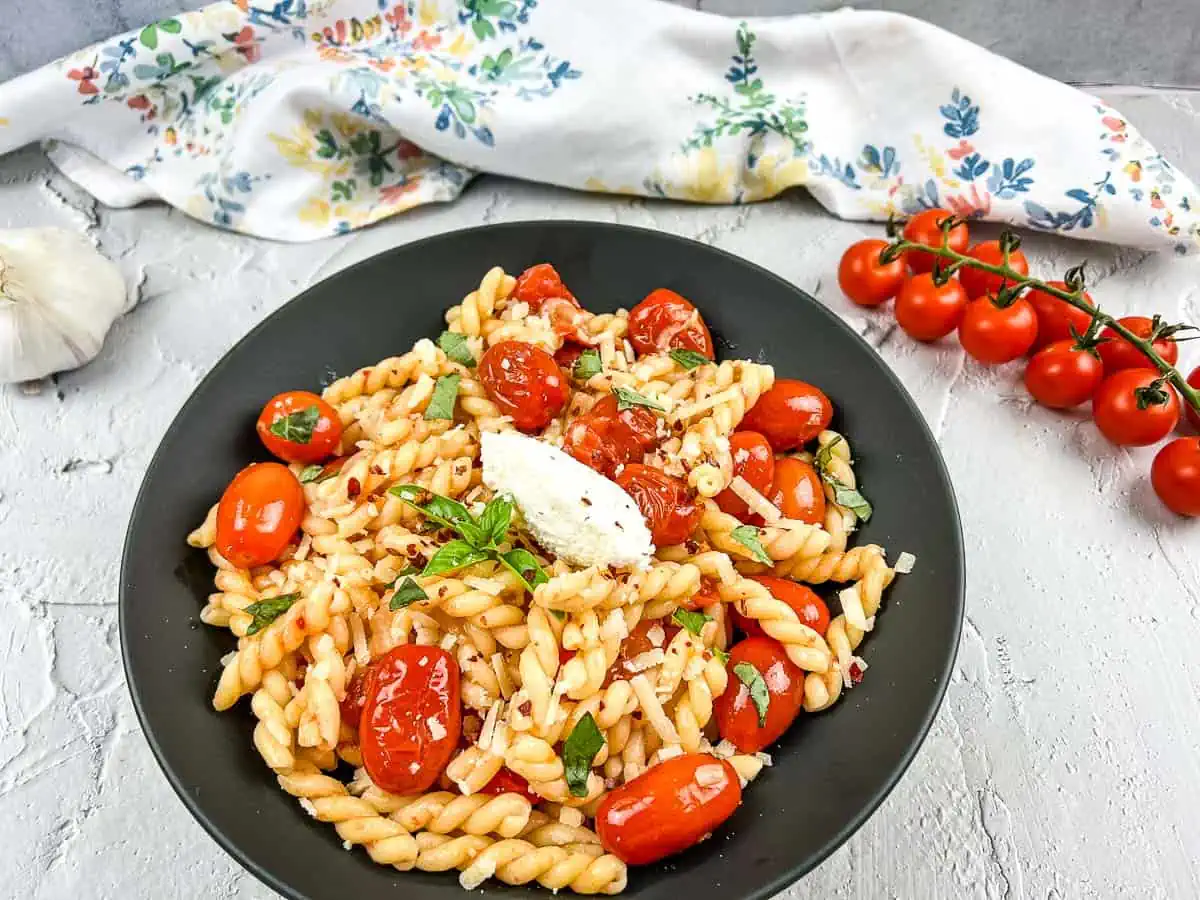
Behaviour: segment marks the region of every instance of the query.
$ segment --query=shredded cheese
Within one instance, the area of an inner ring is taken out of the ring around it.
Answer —
[[[302,809],[314,819],[318,818],[318,814],[314,804],[307,798],[301,798],[299,802]]]
[[[628,637],[629,632],[623,615],[619,609],[614,609],[609,612],[601,628],[600,635],[604,641],[615,640],[620,641]]]
[[[502,698],[507,701],[512,697],[515,687],[512,681],[507,667],[501,654],[497,652],[492,655],[490,659],[491,666],[496,676],[501,693]]]
[[[448,651],[452,649],[458,639],[458,635],[453,632],[447,632],[442,638],[440,642],[441,648]]]
[[[902,552],[899,556],[894,567],[894,571],[899,574],[908,574],[912,572],[916,559],[914,555],[908,552]]]
[[[626,669],[633,673],[640,673],[664,662],[665,658],[664,651],[658,647],[640,654],[627,661],[625,665]]]
[[[718,764],[706,764],[700,766],[695,770],[694,777],[696,783],[702,787],[711,787],[720,784],[726,780],[726,774],[724,768]]]
[[[665,630],[661,624],[656,623],[649,628],[646,633],[648,639],[653,647],[662,647],[665,640]]]
[[[781,520],[782,514],[779,509],[772,504],[740,475],[736,475],[732,480],[729,487],[749,508],[754,513],[762,517],[767,524],[775,524]]]
[[[839,592],[842,609],[848,623],[862,631],[871,631],[873,622],[868,621],[862,605],[860,591],[856,584]]]
[[[673,420],[678,421],[689,420],[724,403],[736,401],[741,395],[738,387],[734,386],[691,404],[685,405],[675,409],[671,416]]]
[[[431,736],[436,742],[447,736],[447,732],[443,724],[434,716],[430,716],[425,720]]]
[[[664,744],[672,744],[682,742],[673,724],[666,715],[661,704],[656,696],[654,688],[644,674],[637,674],[631,679],[630,683],[637,697],[643,712],[647,720],[663,740]]]
[[[502,705],[501,701],[495,701],[489,709],[485,717],[479,738],[476,743],[479,748],[486,751],[490,749],[493,742]]]
[[[496,863],[493,857],[485,856],[467,867],[460,875],[460,886],[464,889],[470,891],[476,889],[495,874]]]
[[[728,739],[722,739],[720,743],[713,748],[713,755],[721,759],[727,759],[737,754],[737,748]]]
[[[355,612],[350,615],[349,620],[355,661],[361,666],[367,666],[371,660],[369,646],[363,623],[360,614]]]
[[[476,576],[467,576],[462,579],[464,583],[473,588],[495,596],[502,594],[506,587],[505,582],[497,579],[493,579]]]

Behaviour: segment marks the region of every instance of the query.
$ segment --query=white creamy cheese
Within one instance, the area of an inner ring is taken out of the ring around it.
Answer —
[[[648,567],[654,548],[644,517],[631,497],[616,484],[555,447],[516,432],[484,433],[482,437],[483,482],[493,491],[511,496],[538,544],[568,563],[579,566]]]

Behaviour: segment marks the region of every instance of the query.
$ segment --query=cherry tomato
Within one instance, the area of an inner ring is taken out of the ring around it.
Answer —
[[[827,631],[830,620],[828,608],[822,599],[808,587],[787,579],[771,576],[761,575],[749,577],[767,588],[773,597],[789,605],[796,613],[801,623],[813,629],[823,636]],[[731,604],[730,608],[737,628],[748,636],[761,636],[765,634],[757,620],[742,616]]]
[[[638,461],[657,443],[657,418],[645,407],[633,407],[620,411],[617,400],[612,394],[605,396],[588,411],[572,420],[565,428],[563,450],[579,461],[611,478],[618,466]]]
[[[752,431],[738,431],[730,437],[730,449],[733,461],[733,475],[742,477],[753,488],[765,496],[769,493],[774,475],[775,461],[769,442],[763,435]],[[748,522],[749,509],[745,502],[731,490],[727,488],[716,496],[715,501],[723,512]]]
[[[1073,338],[1055,342],[1039,350],[1028,363],[1024,376],[1026,387],[1037,402],[1049,408],[1064,409],[1076,406],[1091,398],[1104,377],[1104,365],[1094,352],[1079,348]]]
[[[532,803],[538,802],[541,798],[531,790],[528,781],[521,776],[504,766],[483,788],[480,788],[478,792],[486,795],[497,795],[509,793],[515,793],[524,796]]]
[[[237,474],[223,493],[218,506],[216,526],[216,547],[221,556],[238,568],[250,568],[274,561],[290,542],[298,529],[303,516],[305,503],[302,486],[289,469],[281,464],[269,462],[250,465]]]
[[[941,247],[943,242],[942,223],[952,215],[949,211],[938,209],[930,209],[917,214],[908,221],[902,234],[906,240],[931,246]],[[905,254],[909,268],[915,273],[926,273],[931,272],[938,257],[928,252],[910,250]],[[965,253],[969,243],[968,225],[964,222],[959,222],[949,229],[947,244],[948,248],[959,253]]]
[[[690,537],[698,525],[703,511],[686,482],[650,466],[634,463],[625,466],[614,481],[635,500],[646,520],[651,532],[653,542],[658,548],[682,543]]]
[[[866,307],[872,307],[880,305],[897,294],[905,277],[905,263],[901,257],[889,262],[882,262],[879,255],[889,246],[886,241],[875,239],[865,239],[851,245],[842,256],[838,270],[838,282],[843,293],[855,304]]]
[[[685,600],[681,600],[679,605],[683,608],[693,612],[721,601],[716,580],[706,576],[701,578],[701,586],[698,592]],[[732,609],[732,605],[728,608]]]
[[[608,686],[613,680],[628,680],[638,673],[629,663],[643,654],[655,649],[665,649],[681,628],[669,619],[647,620],[643,618],[621,644],[617,658],[606,675],[604,687]],[[662,642],[657,644],[652,641],[648,633],[655,628],[662,628]]]
[[[587,347],[567,340],[559,350],[555,352],[553,358],[563,372],[569,376],[573,375],[575,366],[579,358]]]
[[[1196,429],[1200,430],[1200,413],[1189,405],[1185,406],[1187,416],[1189,420]],[[1188,385],[1200,391],[1200,365],[1186,378]]]
[[[905,281],[896,298],[894,312],[898,324],[910,337],[922,341],[934,341],[951,333],[958,327],[968,302],[967,295],[957,278],[952,277],[943,285],[936,284],[931,274],[923,273],[913,276]]]
[[[833,408],[827,396],[819,389],[802,381],[791,379],[777,379],[771,389],[764,393],[747,413],[738,427],[738,431],[755,431],[764,435],[776,452],[783,452],[794,449],[811,440],[828,427],[832,418]]]
[[[485,352],[478,366],[479,377],[489,396],[505,416],[510,415],[516,428],[527,433],[541,430],[556,416],[566,403],[568,391],[566,378],[550,354],[538,346],[516,341],[504,341],[494,345]]]
[[[1032,290],[1023,295],[1033,307],[1038,320],[1038,334],[1034,346],[1035,350],[1056,342],[1072,339],[1072,327],[1077,335],[1085,335],[1091,322],[1091,315],[1041,290]],[[1050,281],[1049,285],[1064,290],[1068,290],[1066,283],[1061,281]],[[1082,296],[1083,301],[1090,306],[1094,305],[1091,295],[1085,292]]]
[[[556,269],[551,264],[543,263],[529,267],[518,276],[511,295],[512,300],[527,303],[533,312],[540,312],[543,301],[552,298],[565,298],[578,307],[578,301],[566,287]]]
[[[413,794],[425,791],[436,782],[458,745],[461,729],[460,673],[457,663],[448,652],[436,646],[408,644],[397,646],[372,664],[359,729],[360,747],[364,765],[373,782],[384,790],[398,794]]]
[[[357,670],[347,686],[345,696],[340,703],[341,720],[350,727],[357,730],[360,724],[362,712],[366,702],[368,689],[368,676],[371,671],[370,667],[365,667]]]
[[[711,334],[695,306],[674,291],[659,288],[649,294],[630,311],[628,337],[638,354],[664,352],[673,349],[693,350],[712,360],[715,356]]]
[[[961,282],[970,299],[997,294],[1006,282],[1002,276],[965,266],[958,271]],[[977,244],[970,248],[967,255],[987,264],[998,265],[1002,264],[1002,254],[999,241],[993,240]],[[1010,253],[1009,262],[1010,268],[1022,275],[1028,275],[1029,270],[1027,258],[1018,248]]]
[[[978,361],[989,364],[999,364],[1009,362],[1022,356],[1032,347],[1037,335],[1037,319],[1032,306],[1023,298],[1018,298],[1005,308],[998,307],[991,296],[983,296],[968,303],[959,326],[959,340],[966,352]]]
[[[1155,492],[1166,506],[1179,515],[1191,517],[1200,517],[1200,437],[1182,437],[1169,442],[1158,452],[1152,465],[1151,478]]]
[[[594,823],[603,848],[630,865],[646,865],[682,851],[701,841],[732,815],[741,801],[741,788],[737,773],[728,762],[706,754],[687,754],[668,759],[649,769],[628,783],[608,793],[600,803]]]
[[[783,646],[772,638],[755,636],[746,639],[731,647],[727,664],[728,684],[726,691],[714,700],[714,714],[721,737],[731,742],[742,754],[759,752],[783,735],[802,711],[805,673],[790,660]],[[768,705],[764,722],[761,726],[759,713],[751,698],[749,687],[735,674],[735,667],[743,663],[750,663],[763,679],[768,691]]]
[[[262,442],[271,453],[284,461],[310,464],[322,461],[336,452],[342,435],[342,423],[335,409],[315,393],[304,391],[291,391],[276,395],[264,407],[257,420],[256,429]],[[272,426],[276,426],[282,434],[271,432]]]
[[[1108,339],[1098,347],[1107,373],[1111,374],[1122,369],[1145,368],[1151,365],[1147,357],[1110,327],[1106,327],[1100,337]],[[1140,338],[1149,339],[1154,329],[1154,324],[1151,318],[1139,316],[1121,317],[1118,321]],[[1173,366],[1178,358],[1178,345],[1174,339],[1168,337],[1154,339],[1152,347],[1168,364]]]
[[[1180,412],[1180,404],[1176,392],[1168,385],[1162,385],[1160,398],[1147,397],[1143,391],[1159,378],[1159,373],[1152,369],[1123,369],[1104,377],[1093,399],[1093,418],[1100,431],[1115,444],[1125,446],[1148,446],[1164,438],[1177,424]]]
[[[813,466],[801,460],[789,457],[783,457],[775,461],[774,479],[766,497],[781,511],[785,518],[798,520],[811,524],[820,524],[824,522],[826,502],[820,477]]]

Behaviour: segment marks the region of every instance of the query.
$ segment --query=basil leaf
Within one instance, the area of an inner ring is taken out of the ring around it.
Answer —
[[[490,554],[485,551],[480,550],[463,540],[453,540],[441,547],[429,561],[421,573],[424,577],[454,571],[490,558]]]
[[[459,501],[433,493],[418,485],[412,484],[396,485],[389,489],[390,494],[397,497],[441,525],[457,530],[464,524],[473,525],[474,521],[466,507]]]
[[[459,384],[461,376],[456,372],[438,377],[430,402],[424,413],[424,419],[429,420],[448,420],[453,419]]]
[[[656,401],[650,399],[629,388],[618,386],[613,388],[613,393],[617,397],[619,410],[624,410],[639,406],[665,413],[667,409]]]
[[[590,711],[580,719],[563,745],[563,760],[565,771],[565,776],[570,793],[576,797],[586,797],[588,792],[588,778],[593,760],[605,743],[605,739],[598,727]]]
[[[476,367],[476,361],[467,339],[464,335],[445,330],[437,339],[437,346],[443,350],[450,359],[469,368]]]
[[[723,666],[727,664],[729,659],[729,654],[721,648],[714,647],[710,650],[714,656]]]
[[[547,611],[549,611],[557,620],[561,621],[565,620],[567,615],[565,611],[559,610],[551,609]]]
[[[254,635],[269,625],[290,608],[300,597],[300,593],[292,593],[258,601],[245,607],[243,611],[252,615],[253,620],[246,632],[247,636]]]
[[[269,428],[270,433],[292,443],[301,444],[310,444],[314,430],[320,419],[320,410],[315,404],[305,409],[297,411],[274,421]]]
[[[603,370],[599,352],[593,348],[583,351],[576,361],[572,373],[575,378],[581,381],[586,381]]]
[[[772,565],[773,561],[764,549],[759,538],[760,532],[755,526],[743,525],[733,529],[730,536],[749,550],[754,560],[767,565]]]
[[[712,617],[700,612],[687,610],[680,608],[675,610],[672,619],[694,636],[699,637],[702,629],[707,622],[712,621]]]
[[[814,460],[817,468],[823,473],[828,466],[832,458],[834,449],[843,439],[840,435],[818,450]]]
[[[846,485],[833,477],[824,474],[824,480],[834,488],[835,502],[853,512],[856,517],[863,522],[869,521],[873,511],[871,504],[867,501],[859,491]]]
[[[299,476],[299,481],[303,484],[318,481],[324,469],[323,465],[314,464],[305,467],[301,472]]]
[[[538,585],[549,581],[547,576],[532,553],[522,548],[516,548],[502,554],[497,554],[498,559],[521,579],[527,589],[531,591]]]
[[[481,534],[481,543],[476,546],[492,547],[503,540],[507,533],[511,520],[513,509],[512,503],[507,497],[497,496],[488,502],[478,521],[478,527]]]
[[[407,576],[420,574],[420,569],[416,566],[410,564],[397,573],[396,576],[388,586],[389,589],[395,588],[398,582],[403,578]]]
[[[765,727],[770,699],[768,688],[762,676],[752,663],[742,662],[734,665],[733,672],[749,690],[750,698],[757,710],[759,727]]]
[[[415,581],[412,577],[406,577],[396,589],[389,604],[389,609],[395,611],[406,607],[417,601],[428,600],[428,595]]]
[[[669,351],[669,356],[678,364],[684,368],[690,370],[702,365],[707,364],[713,361],[702,354],[696,351],[685,349],[674,349]]]

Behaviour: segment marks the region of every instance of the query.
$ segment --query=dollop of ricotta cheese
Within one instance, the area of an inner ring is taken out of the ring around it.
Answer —
[[[618,485],[553,446],[517,432],[483,433],[481,441],[483,481],[492,491],[510,496],[539,545],[572,565],[648,568],[655,549],[646,522],[634,500]]]

